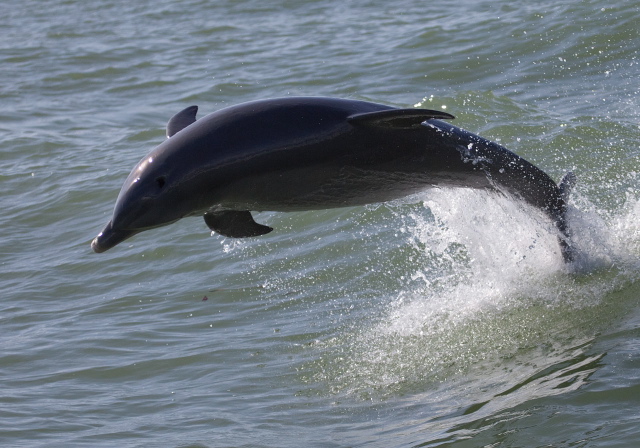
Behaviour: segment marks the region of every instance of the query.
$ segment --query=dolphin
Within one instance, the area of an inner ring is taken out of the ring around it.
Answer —
[[[561,254],[566,262],[574,259],[566,217],[568,195],[576,177],[569,172],[558,185],[545,172],[502,146],[443,121],[455,118],[446,112],[412,108],[406,109],[357,100],[318,97],[286,97],[249,102],[225,108],[196,120],[198,106],[190,106],[173,116],[167,124],[167,139],[142,159],[129,174],[117,198],[112,218],[90,245],[96,253],[103,252],[140,232],[173,223],[187,216],[203,216],[206,224],[213,232],[232,238],[253,237],[269,233],[272,228],[254,221],[250,211],[303,211],[378,203],[410,195],[430,187],[463,187],[496,190],[510,194],[543,211],[557,227]]]

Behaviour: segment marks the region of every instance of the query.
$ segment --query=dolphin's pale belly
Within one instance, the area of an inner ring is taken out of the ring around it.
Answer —
[[[285,212],[356,206],[388,201],[407,196],[434,187],[454,187],[491,188],[490,182],[482,171],[461,173],[451,172],[422,172],[410,170],[385,170],[327,166],[322,168],[291,170],[244,178],[229,185],[215,195],[219,199],[212,205],[212,209],[229,210],[277,211]]]

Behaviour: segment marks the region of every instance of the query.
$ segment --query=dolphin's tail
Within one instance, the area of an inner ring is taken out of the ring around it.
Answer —
[[[560,197],[562,201],[562,206],[556,218],[556,225],[561,233],[559,237],[559,242],[563,258],[566,263],[572,262],[575,258],[575,252],[570,243],[571,232],[568,225],[566,216],[567,208],[567,202],[571,191],[577,180],[576,176],[573,172],[569,171],[563,177],[559,183],[558,188],[560,193]]]
[[[558,185],[560,191],[561,197],[565,202],[568,200],[570,193],[575,184],[576,184],[577,178],[573,172],[569,171],[562,178]]]

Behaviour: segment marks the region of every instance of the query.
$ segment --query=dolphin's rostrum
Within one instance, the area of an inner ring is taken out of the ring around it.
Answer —
[[[377,203],[409,195],[429,187],[449,186],[496,189],[509,193],[544,211],[557,226],[562,256],[567,262],[573,259],[566,219],[566,200],[575,178],[570,172],[558,186],[545,172],[503,147],[441,120],[455,118],[445,112],[421,109],[399,109],[384,105],[354,100],[313,97],[289,97],[251,102],[222,109],[196,121],[197,106],[190,106],[172,117],[167,126],[167,139],[139,162],[126,180],[117,199],[112,219],[90,245],[95,252],[103,252],[139,232],[172,223],[186,216],[203,215],[208,228],[223,235],[237,238],[264,235],[273,229],[253,221],[250,211],[300,211]]]

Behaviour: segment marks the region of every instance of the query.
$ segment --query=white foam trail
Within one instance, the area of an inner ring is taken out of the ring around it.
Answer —
[[[438,219],[436,231],[416,213],[410,217],[416,224],[413,230],[414,244],[423,244],[439,251],[442,259],[450,260],[448,271],[439,273],[445,278],[433,278],[424,285],[435,282],[444,283],[443,293],[449,297],[448,301],[437,300],[444,310],[451,309],[459,313],[485,306],[496,307],[509,298],[520,294],[532,284],[538,284],[541,280],[565,271],[554,225],[541,213],[510,197],[483,192],[462,190],[437,190],[431,193],[425,203]],[[421,290],[420,294],[430,295],[429,290]]]
[[[409,288],[399,292],[376,323],[359,326],[346,343],[348,355],[344,356],[342,345],[339,366],[331,377],[336,389],[359,395],[385,395],[409,388],[422,389],[480,365],[485,370],[477,387],[502,375],[504,361],[527,351],[530,368],[520,372],[525,376],[563,358],[567,347],[576,346],[592,339],[593,315],[608,294],[625,284],[638,278],[637,256],[640,251],[640,201],[630,194],[623,208],[614,214],[596,213],[595,209],[571,207],[569,219],[579,256],[575,263],[567,266],[562,260],[555,227],[545,215],[509,197],[474,190],[433,190],[423,197],[425,210],[416,210],[403,218],[409,242],[424,253],[424,263],[418,262]]]

